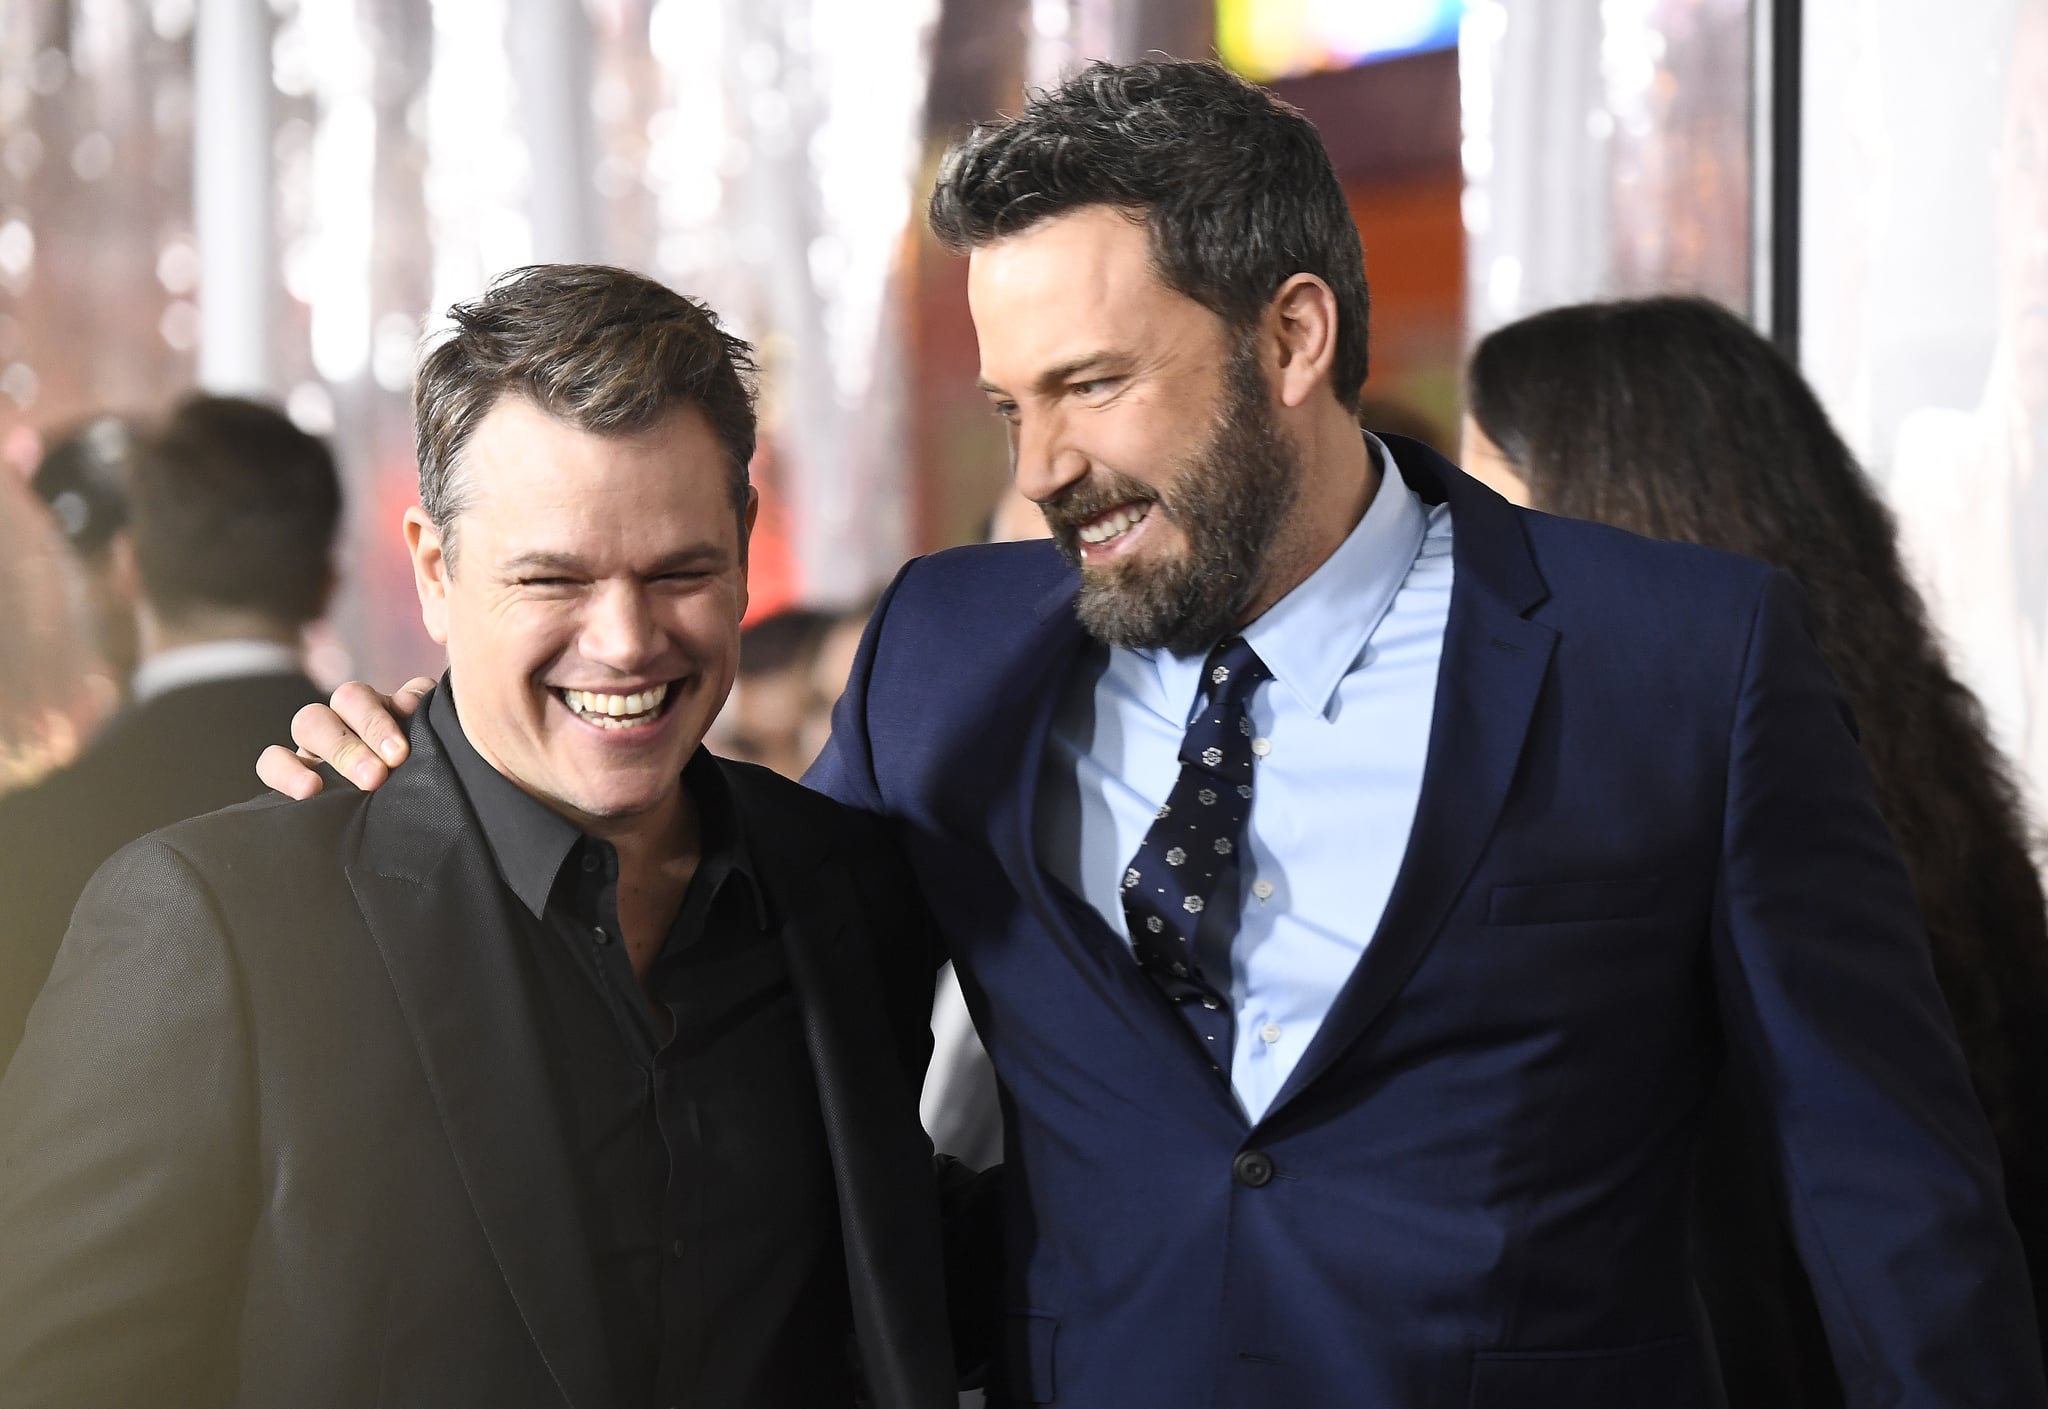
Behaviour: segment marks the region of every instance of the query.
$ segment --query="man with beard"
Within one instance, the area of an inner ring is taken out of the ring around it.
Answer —
[[[1724,1062],[1768,1111],[1789,1205],[1854,1405],[2047,1405],[2024,1268],[2000,1202],[1994,1153],[1934,984],[1909,885],[1874,805],[1852,732],[1785,578],[1753,562],[1517,511],[1416,442],[1359,432],[1368,303],[1357,234],[1319,141],[1301,116],[1211,64],[1095,65],[952,152],[931,202],[936,232],[968,257],[984,388],[1009,427],[1018,486],[1043,506],[1058,541],[942,552],[906,566],[876,609],[812,785],[893,823],[941,925],[1006,1095],[1008,1392],[1029,1403],[1693,1409],[1719,1400],[1689,1284],[1684,1215],[1695,1117]],[[373,782],[383,769],[325,713],[299,739]],[[362,692],[342,701],[376,746],[394,733]],[[279,749],[265,776],[305,792]]]

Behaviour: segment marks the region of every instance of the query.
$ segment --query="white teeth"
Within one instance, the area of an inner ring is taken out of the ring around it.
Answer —
[[[1083,542],[1092,545],[1103,543],[1120,536],[1145,518],[1149,513],[1150,505],[1146,504],[1133,508],[1121,508],[1108,517],[1080,529],[1079,536]]]
[[[610,727],[622,727],[626,724],[642,722],[642,718],[653,714],[665,700],[669,686],[663,684],[644,691],[627,694],[605,693],[568,689],[559,692],[565,703],[582,718]]]

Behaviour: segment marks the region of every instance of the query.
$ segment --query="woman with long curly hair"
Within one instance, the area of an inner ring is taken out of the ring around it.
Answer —
[[[1469,361],[1465,467],[1512,499],[1540,510],[1742,553],[1787,570],[1807,593],[1814,635],[1851,704],[1882,808],[1905,857],[1931,939],[1933,965],[2004,1161],[2008,1198],[2041,1303],[2048,1297],[2048,916],[2019,797],[1973,697],[1953,676],[1898,554],[1893,519],[1793,365],[1733,313],[1698,298],[1657,298],[1552,309],[1500,329],[1482,341]],[[1708,1120],[1698,1170],[1695,1231],[1699,1284],[1721,1353],[1730,1403],[1747,1409],[1840,1404],[1828,1348],[1780,1211],[1777,1163],[1757,1124],[1726,1095]]]

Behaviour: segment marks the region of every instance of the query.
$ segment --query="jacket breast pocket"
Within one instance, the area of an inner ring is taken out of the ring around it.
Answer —
[[[1490,925],[1582,924],[1635,918],[1654,912],[1664,887],[1662,876],[1634,878],[1495,885],[1489,895],[1485,920]]]
[[[1678,1336],[1620,1349],[1576,1351],[1482,1352],[1474,1356],[1470,1409],[1710,1409],[1709,1379],[1692,1336]]]

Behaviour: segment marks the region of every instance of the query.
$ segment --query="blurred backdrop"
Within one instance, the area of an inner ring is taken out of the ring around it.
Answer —
[[[421,630],[396,524],[415,492],[408,388],[415,345],[440,312],[501,270],[535,260],[601,260],[633,266],[708,299],[762,351],[766,377],[754,619],[778,618],[827,699],[846,650],[833,625],[868,601],[907,555],[1030,525],[1005,506],[1004,440],[978,393],[962,266],[923,234],[920,206],[949,138],[1087,59],[1214,55],[1297,104],[1320,126],[1361,228],[1375,301],[1367,421],[1457,447],[1460,356],[1474,334],[1550,304],[1665,289],[1703,292],[1748,315],[1803,362],[1866,464],[1905,512],[1912,560],[2004,743],[2048,795],[2048,0],[1471,0],[141,0],[0,0],[0,458],[26,474],[52,435],[96,412],[148,415],[191,386],[275,397],[301,425],[334,438],[350,488],[344,593],[313,647],[316,674],[392,682],[439,665]],[[5,646],[15,659],[55,663],[58,609],[29,608],[11,587],[7,613],[44,624]],[[40,700],[37,762],[63,752],[78,705]],[[0,542],[43,543],[36,527],[0,524]]]

